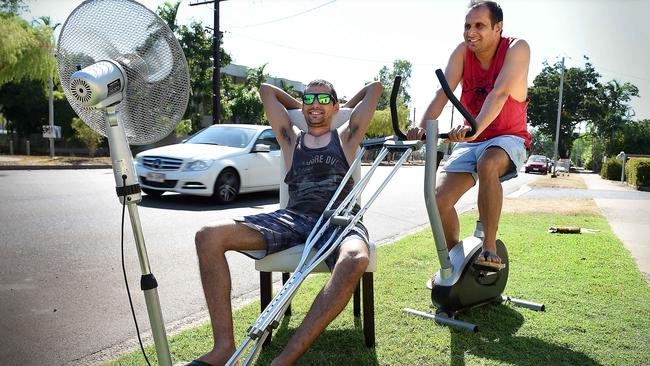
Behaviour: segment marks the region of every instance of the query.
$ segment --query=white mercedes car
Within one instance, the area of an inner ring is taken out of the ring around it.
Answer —
[[[219,203],[230,203],[241,193],[271,190],[278,190],[280,181],[280,147],[270,126],[235,124],[223,124],[210,126],[194,134],[182,143],[160,147],[144,151],[136,155],[135,164],[138,177],[143,192],[151,196],[159,196],[168,191],[192,195],[211,196]]]

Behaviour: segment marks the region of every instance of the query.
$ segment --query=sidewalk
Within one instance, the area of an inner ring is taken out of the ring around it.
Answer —
[[[614,232],[624,244],[625,248],[629,251],[635,259],[640,270],[644,275],[646,280],[650,285],[650,193],[636,190],[622,183],[602,179],[598,174],[581,174],[594,200],[608,221]]]
[[[85,157],[55,156],[53,159],[48,156],[32,155],[28,156],[24,155],[0,155],[0,170],[43,170],[66,169],[104,169],[111,168],[111,162],[110,157],[97,157],[93,158]]]

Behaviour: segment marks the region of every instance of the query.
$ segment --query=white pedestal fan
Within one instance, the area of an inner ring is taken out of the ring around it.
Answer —
[[[160,140],[173,131],[185,112],[190,90],[187,64],[180,45],[166,23],[155,14],[137,2],[129,0],[88,0],[79,5],[69,16],[61,31],[56,52],[57,67],[61,83],[68,101],[81,119],[92,129],[108,138],[117,194],[121,203],[127,206],[133,231],[142,274],[141,285],[145,298],[159,365],[172,365],[157,290],[157,284],[150,268],[137,208],[141,195],[129,145],[144,145]]]

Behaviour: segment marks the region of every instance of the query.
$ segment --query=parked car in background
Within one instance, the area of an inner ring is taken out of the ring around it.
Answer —
[[[135,159],[136,170],[143,193],[152,196],[159,196],[168,191],[192,195],[209,196],[219,203],[230,203],[241,193],[253,192],[279,189],[280,177],[280,148],[273,131],[270,126],[235,124],[223,124],[208,127],[194,134],[182,143],[160,147],[140,152]]]
[[[546,156],[540,155],[531,155],[525,164],[525,173],[538,172],[543,174],[547,174],[548,170],[548,164]]]
[[[553,159],[547,158],[547,172],[549,172],[549,173],[553,171],[553,167],[555,163]]]
[[[565,158],[563,159],[558,159],[557,163],[556,172],[565,173],[569,173],[570,171],[571,162],[569,158]]]

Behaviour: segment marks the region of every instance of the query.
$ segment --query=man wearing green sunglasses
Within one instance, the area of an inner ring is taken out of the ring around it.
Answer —
[[[345,175],[363,138],[382,92],[382,85],[378,82],[369,83],[341,107],[353,109],[350,119],[337,129],[332,128],[333,119],[340,107],[336,92],[331,83],[317,79],[307,86],[301,103],[279,88],[268,84],[262,84],[260,91],[266,114],[281,147],[288,172],[284,180],[288,184],[289,200],[287,207],[274,212],[248,216],[240,219],[223,221],[204,227],[197,232],[195,239],[202,282],[211,320],[214,340],[213,350],[192,362],[191,366],[224,365],[235,350],[230,295],[230,277],[225,251],[265,250],[269,254],[302,244],[305,240]],[[369,262],[368,232],[360,221],[343,239],[337,252],[325,260],[332,273],[328,282],[316,298],[304,320],[280,355],[273,361],[272,365],[291,365],[300,357],[347,304]],[[299,131],[290,120],[287,112],[292,109],[301,109],[307,124],[307,132]],[[354,184],[349,180],[340,197],[345,197]]]

